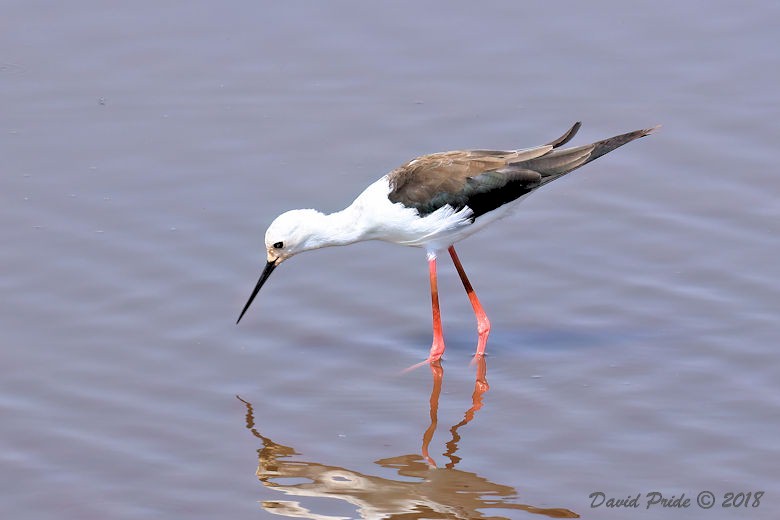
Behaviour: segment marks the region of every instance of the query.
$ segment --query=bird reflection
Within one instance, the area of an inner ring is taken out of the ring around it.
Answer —
[[[493,483],[475,473],[454,469],[461,459],[456,454],[460,438],[459,429],[470,422],[483,405],[483,394],[489,390],[484,356],[477,359],[477,373],[471,407],[465,412],[463,420],[449,428],[451,439],[446,444],[445,458],[449,459],[443,468],[438,468],[434,460],[429,454],[429,446],[438,425],[438,405],[442,387],[444,371],[439,362],[431,363],[433,385],[430,398],[430,425],[423,434],[421,455],[410,454],[378,460],[375,464],[395,470],[402,480],[395,480],[361,473],[340,467],[300,460],[295,456],[300,455],[293,448],[279,444],[261,434],[255,424],[253,405],[238,397],[246,406],[246,425],[253,435],[262,441],[263,447],[258,450],[259,460],[256,475],[264,486],[280,491],[289,496],[338,499],[355,506],[361,519],[499,519],[507,517],[484,515],[481,511],[491,509],[520,510],[553,518],[579,518],[578,514],[564,508],[542,508],[515,502],[516,492],[512,487]],[[326,515],[312,512],[296,500],[262,501],[261,506],[268,512],[283,516],[319,520],[341,520],[347,517]]]

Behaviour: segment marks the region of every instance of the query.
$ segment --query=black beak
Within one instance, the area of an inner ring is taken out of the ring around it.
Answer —
[[[277,264],[271,261],[268,261],[249,299],[241,312],[236,324],[238,324],[243,316],[246,312],[262,286],[276,267]]]

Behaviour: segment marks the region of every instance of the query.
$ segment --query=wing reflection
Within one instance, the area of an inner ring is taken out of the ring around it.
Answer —
[[[404,480],[396,480],[364,474],[345,468],[300,460],[294,456],[299,455],[293,448],[279,444],[262,435],[255,425],[252,404],[238,397],[247,407],[246,422],[247,428],[262,441],[263,447],[258,450],[259,462],[256,474],[263,485],[294,497],[330,498],[345,501],[356,508],[360,518],[369,519],[497,519],[506,517],[484,515],[481,511],[490,509],[519,510],[555,518],[579,518],[576,513],[564,508],[541,508],[515,502],[517,492],[512,487],[493,483],[475,473],[454,469],[460,458],[455,455],[460,437],[458,430],[470,422],[483,404],[482,396],[488,389],[485,361],[483,357],[479,362],[471,407],[465,412],[463,420],[450,428],[451,440],[446,443],[447,450],[444,454],[450,461],[442,468],[438,468],[428,453],[429,445],[437,426],[438,403],[443,381],[443,368],[437,363],[431,366],[433,385],[430,400],[431,424],[423,434],[422,455],[410,454],[375,461],[382,467],[394,469]],[[314,513],[296,501],[262,501],[262,507],[268,512],[283,516],[319,520],[342,520],[347,518]]]

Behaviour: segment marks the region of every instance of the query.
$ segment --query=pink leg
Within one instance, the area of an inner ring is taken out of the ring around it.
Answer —
[[[486,345],[490,330],[490,322],[479,301],[469,281],[453,246],[450,246],[448,249],[471,303],[477,320],[478,328],[478,344],[476,354],[478,356],[483,356],[485,351]]]
[[[436,257],[430,254],[428,258],[430,277],[431,294],[432,306],[433,334],[433,341],[428,360],[429,363],[440,359],[445,350],[438,296],[436,262]]]

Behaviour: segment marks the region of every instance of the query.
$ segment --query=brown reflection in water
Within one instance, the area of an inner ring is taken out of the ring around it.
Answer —
[[[259,462],[256,474],[263,485],[291,496],[323,498],[342,500],[356,507],[361,518],[368,519],[502,519],[506,517],[486,516],[479,510],[494,509],[520,510],[555,518],[580,518],[576,513],[564,508],[542,508],[514,502],[516,490],[510,486],[495,484],[474,473],[454,469],[461,459],[455,455],[460,437],[457,430],[471,421],[482,406],[482,396],[488,389],[485,360],[481,358],[478,363],[477,376],[471,406],[464,415],[464,419],[450,428],[452,438],[446,445],[448,450],[443,454],[450,459],[444,468],[437,468],[428,453],[428,447],[436,429],[438,405],[443,379],[443,369],[439,363],[432,365],[433,386],[430,399],[430,411],[431,423],[423,435],[422,455],[410,454],[375,461],[382,467],[395,469],[405,480],[395,480],[364,474],[341,467],[293,459],[298,454],[293,448],[276,443],[261,434],[255,426],[252,404],[237,396],[247,407],[246,426],[264,445],[258,450]],[[268,512],[283,516],[319,520],[336,520],[342,518],[318,514],[307,509],[297,501],[262,501],[261,506]],[[305,481],[286,484],[278,480],[295,479]]]
[[[454,454],[458,448],[457,444],[461,438],[457,430],[471,421],[478,410],[483,407],[482,395],[490,389],[486,377],[486,362],[484,357],[480,356],[475,358],[477,366],[477,372],[472,400],[472,406],[464,413],[464,419],[450,428],[451,440],[446,443],[447,451],[443,454],[451,460],[444,466],[451,470],[461,459]],[[438,403],[443,381],[443,368],[438,360],[430,365],[432,374],[433,384],[430,401],[430,413],[431,423],[423,435],[422,455],[429,464],[436,468],[436,463],[429,454],[428,448],[438,424],[437,414],[438,410]]]

